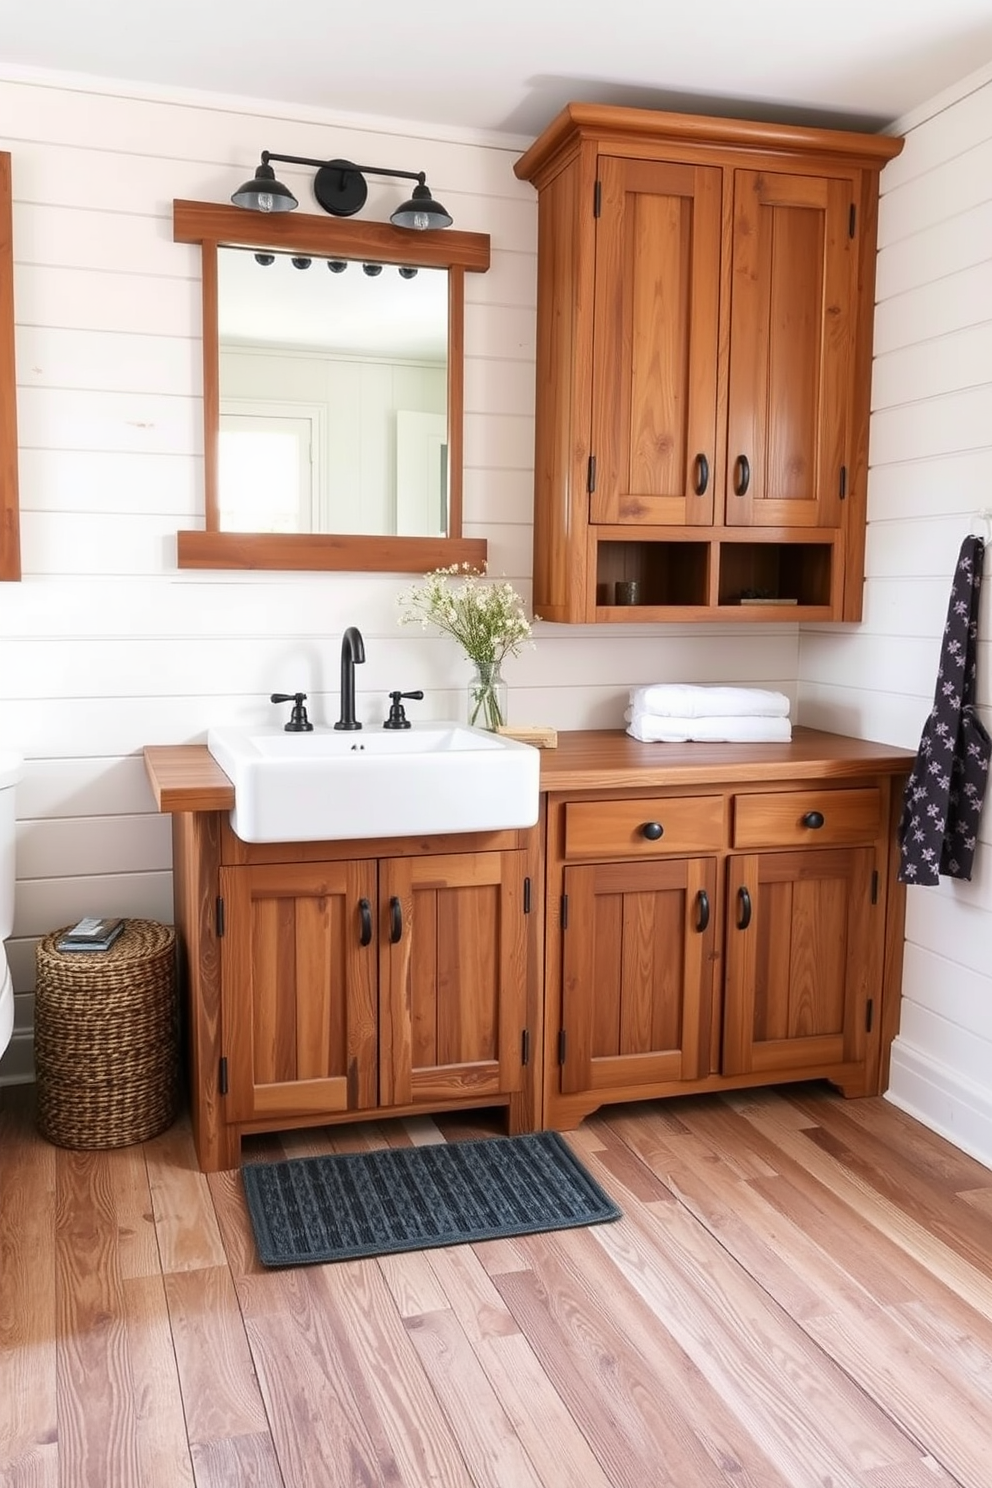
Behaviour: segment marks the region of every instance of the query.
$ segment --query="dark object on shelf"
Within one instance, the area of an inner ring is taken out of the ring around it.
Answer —
[[[42,1135],[57,1146],[80,1149],[108,1149],[146,1140],[170,1126],[177,1113],[179,1090],[179,1054],[175,932],[171,926],[130,918],[114,944],[98,957],[59,952],[58,943],[70,926],[50,933],[37,944],[34,1048],[37,1085],[37,1124]]]

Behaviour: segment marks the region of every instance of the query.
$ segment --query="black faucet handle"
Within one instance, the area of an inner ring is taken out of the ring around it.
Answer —
[[[304,732],[313,731],[313,725],[309,722],[305,705],[307,694],[302,692],[293,694],[281,694],[275,693],[270,696],[271,703],[291,702],[294,704],[289,721],[284,726],[285,731],[292,732]]]
[[[412,725],[406,717],[401,699],[416,700],[423,700],[424,694],[422,690],[404,692],[396,690],[389,693],[391,704],[388,716],[383,725],[383,729],[409,729]]]

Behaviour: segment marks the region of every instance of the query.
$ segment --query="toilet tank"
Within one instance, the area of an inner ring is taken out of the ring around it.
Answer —
[[[10,935],[13,925],[15,874],[14,850],[15,834],[15,806],[16,784],[21,779],[22,761],[20,756],[9,751],[0,751],[0,941]]]

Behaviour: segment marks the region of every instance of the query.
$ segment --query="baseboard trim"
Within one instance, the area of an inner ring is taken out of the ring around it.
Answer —
[[[891,1048],[890,1083],[885,1098],[985,1166],[992,1169],[992,1093],[962,1077],[960,1073],[934,1060],[917,1048],[897,1038]]]

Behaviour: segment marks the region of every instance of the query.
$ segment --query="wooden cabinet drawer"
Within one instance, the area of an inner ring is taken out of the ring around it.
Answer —
[[[632,857],[645,855],[698,853],[718,850],[725,844],[724,799],[721,795],[668,798],[664,797],[569,803],[565,809],[565,855],[570,858],[602,855]]]
[[[875,840],[881,830],[881,791],[875,787],[850,790],[816,790],[738,795],[734,803],[733,847],[750,848],[805,845],[816,846],[846,845]]]

